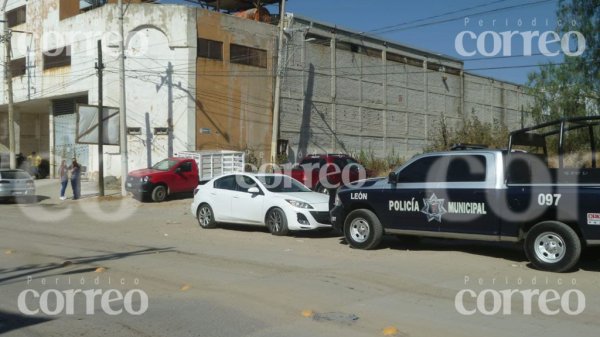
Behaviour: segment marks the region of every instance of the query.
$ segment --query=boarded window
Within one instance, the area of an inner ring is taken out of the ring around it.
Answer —
[[[16,77],[25,75],[26,73],[26,59],[25,57],[17,59],[11,60],[11,73],[12,77]]]
[[[353,53],[357,53],[373,57],[381,57],[381,50],[376,49],[356,44],[352,43],[338,41],[336,44],[336,48],[340,50],[342,50],[349,51]]]
[[[231,44],[230,49],[230,62],[232,63],[243,64],[263,68],[267,68],[267,54],[266,50],[258,49],[239,45]]]
[[[43,64],[44,62],[43,69],[45,70],[53,68],[62,67],[71,65],[71,56],[70,45],[65,47],[59,48],[52,50],[44,52],[43,59]]]
[[[402,63],[418,67],[422,67],[423,66],[423,62],[424,61],[413,58],[400,55],[389,52],[386,54],[387,60],[395,62]]]
[[[197,50],[197,56],[204,58],[218,60],[223,60],[223,42],[217,41],[207,39],[199,38],[197,42],[198,43]]]
[[[22,24],[26,22],[26,6],[22,6],[20,7],[6,12],[7,21],[8,23],[8,27],[13,27]]]

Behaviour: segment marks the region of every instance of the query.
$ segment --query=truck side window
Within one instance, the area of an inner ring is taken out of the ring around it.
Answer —
[[[232,176],[227,176],[216,180],[214,183],[214,188],[219,189],[227,190],[231,190],[235,191],[236,189],[236,183],[235,179],[236,179],[234,175],[230,175]]]
[[[408,166],[401,171],[399,177],[399,182],[414,183],[439,182],[483,182],[486,178],[486,161],[485,156],[479,155],[466,155],[462,156],[430,156],[419,159]]]
[[[335,158],[333,162],[333,164],[335,164],[341,171],[345,166],[346,164],[346,160],[339,158]]]
[[[408,166],[403,169],[399,174],[398,182],[415,183],[422,183],[427,182],[438,181],[439,179],[437,172],[430,172],[442,158],[438,156],[429,156],[417,160]]]
[[[190,162],[185,162],[180,165],[181,172],[192,172],[192,163]]]
[[[471,155],[467,156],[452,156],[448,158],[447,175],[446,182],[484,182],[486,178],[486,161],[485,156],[477,155]]]

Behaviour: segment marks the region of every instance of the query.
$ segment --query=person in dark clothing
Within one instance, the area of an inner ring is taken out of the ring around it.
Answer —
[[[66,199],[65,194],[68,183],[69,182],[68,175],[69,168],[68,168],[65,160],[62,160],[59,170],[59,174],[61,183],[60,197],[61,201]]]
[[[22,168],[22,166],[26,160],[25,156],[21,153],[19,153],[18,155],[17,153],[16,160],[17,168]]]
[[[73,200],[76,200],[80,198],[80,186],[81,168],[80,164],[77,162],[76,158],[73,158],[72,165],[70,166],[71,176],[71,184],[73,192]]]

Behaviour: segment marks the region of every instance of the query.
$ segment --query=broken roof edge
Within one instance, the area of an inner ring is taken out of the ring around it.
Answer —
[[[358,40],[365,39],[371,42],[378,42],[383,45],[393,47],[407,51],[425,58],[443,60],[449,62],[453,62],[459,64],[461,71],[464,66],[464,61],[451,56],[425,49],[401,43],[372,34],[368,34],[367,32],[358,32],[351,29],[309,18],[301,15],[297,15],[293,13],[286,12],[286,17],[295,21],[300,21],[305,23],[312,27],[317,26],[324,30],[333,30],[336,32],[346,33],[350,37]]]

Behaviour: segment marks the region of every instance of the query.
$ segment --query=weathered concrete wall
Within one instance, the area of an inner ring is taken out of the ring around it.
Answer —
[[[195,91],[196,22],[194,9],[184,6],[162,6],[147,4],[131,4],[124,21],[126,40],[127,127],[141,127],[143,133],[138,136],[128,136],[129,158],[129,169],[147,167],[148,156],[146,149],[150,148],[150,162],[154,163],[166,157],[171,143],[174,152],[195,149],[195,104],[193,98]],[[112,4],[60,20],[59,0],[46,1],[11,1],[10,8],[27,3],[27,22],[15,28],[32,34],[13,34],[13,58],[27,57],[28,74],[13,79],[15,101],[17,109],[30,107],[26,102],[45,101],[47,106],[52,99],[84,94],[88,96],[89,104],[98,104],[98,84],[95,66],[97,59],[97,39],[103,39],[104,77],[104,106],[119,107],[118,40],[118,7]],[[43,52],[68,45],[71,49],[71,66],[43,70]],[[106,146],[104,156],[106,174],[120,176],[120,159],[118,147]],[[153,134],[155,127],[168,127],[170,116],[174,125],[173,138]],[[98,161],[96,147],[90,146],[89,170],[94,171]],[[48,123],[50,110],[44,109],[24,116],[37,116]],[[41,134],[43,145],[50,153],[51,136]],[[39,122],[23,120],[21,131],[25,127]],[[6,104],[6,96],[2,95],[0,104]],[[26,139],[29,135],[22,131],[21,138]],[[0,87],[6,93],[3,82]]]
[[[521,121],[526,119],[531,99],[523,94],[519,86],[463,73],[461,62],[374,39],[357,38],[356,34],[340,31],[333,28],[296,18],[289,27],[285,48],[286,67],[282,89],[281,138],[289,140],[289,160],[294,161],[308,153],[319,152],[344,152],[373,151],[377,156],[382,157],[392,154],[409,157],[422,151],[433,134],[443,113],[451,126],[461,123],[463,119],[475,113],[484,122],[502,121],[511,129],[521,127]]]
[[[470,74],[465,74],[465,113],[469,113],[477,115],[480,120],[487,122],[503,121],[508,126],[514,128],[522,127],[530,124],[532,120],[529,112],[533,102],[533,98],[525,93],[522,86],[482,77]]]
[[[200,150],[211,149],[232,149],[236,150],[249,149],[254,150],[257,156],[267,161],[269,155],[272,130],[273,88],[273,63],[274,43],[277,31],[275,26],[203,10],[197,10],[198,37],[223,42],[223,60],[216,60],[197,57],[197,75],[196,79],[197,111],[196,148]],[[265,68],[234,63],[230,62],[231,44],[235,44],[265,50],[267,54],[267,64]]]

